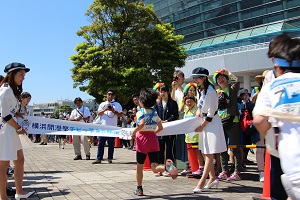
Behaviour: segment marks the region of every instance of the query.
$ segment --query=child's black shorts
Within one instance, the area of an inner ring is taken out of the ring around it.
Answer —
[[[159,152],[149,152],[148,155],[150,162],[151,163],[158,163],[159,157]],[[138,164],[144,164],[144,163],[146,159],[147,154],[142,153],[137,151],[136,154],[136,159]]]

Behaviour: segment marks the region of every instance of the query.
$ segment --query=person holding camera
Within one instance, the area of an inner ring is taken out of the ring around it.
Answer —
[[[175,101],[176,101],[179,106],[181,99],[182,101],[184,94],[183,96],[184,81],[185,77],[183,72],[179,70],[176,70],[174,73],[173,77],[172,86],[171,98]]]
[[[104,125],[117,126],[118,118],[118,117],[122,117],[123,113],[122,112],[122,107],[119,103],[115,101],[116,94],[115,90],[111,89],[107,89],[107,101],[103,102],[99,105],[98,113],[99,117],[100,115],[102,120],[102,125]],[[103,159],[105,144],[107,140],[108,146],[108,163],[112,163],[113,156],[114,152],[114,143],[115,139],[116,138],[112,137],[100,136],[102,137],[98,137],[99,142],[98,146],[97,157],[93,164],[100,164]]]

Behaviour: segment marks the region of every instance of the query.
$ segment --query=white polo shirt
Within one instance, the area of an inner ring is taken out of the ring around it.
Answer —
[[[106,110],[101,117],[102,126],[103,125],[117,126],[118,116],[114,113],[112,111]],[[122,113],[122,106],[117,102],[113,100],[111,102],[107,101],[103,102],[99,105],[98,111],[104,110],[107,106],[109,103],[113,106],[114,110],[120,113],[121,111]]]
[[[78,109],[79,108],[74,109],[74,111],[73,109],[69,118],[77,118],[81,116],[79,113],[80,112],[83,116],[85,118],[89,116],[90,116],[90,118],[92,117],[90,112],[89,108],[83,105],[82,107]],[[82,120],[81,118],[80,122],[84,122],[83,118]]]

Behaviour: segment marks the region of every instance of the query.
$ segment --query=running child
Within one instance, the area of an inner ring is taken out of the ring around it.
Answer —
[[[142,181],[143,179],[143,168],[146,157],[148,155],[151,164],[151,168],[154,173],[162,172],[166,171],[170,173],[173,179],[177,178],[178,172],[177,168],[176,168],[173,163],[169,158],[166,162],[166,165],[158,165],[159,148],[159,144],[157,134],[164,129],[163,128],[161,120],[158,116],[156,110],[152,107],[156,104],[157,94],[154,90],[146,88],[140,91],[139,101],[141,109],[137,114],[137,127],[133,130],[132,137],[136,139],[136,149],[137,171],[136,169],[137,188],[134,193],[139,196],[143,195]]]

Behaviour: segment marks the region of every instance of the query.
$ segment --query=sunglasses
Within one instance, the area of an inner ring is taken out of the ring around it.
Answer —
[[[114,95],[114,93],[109,93],[111,92],[107,93],[107,95]]]

